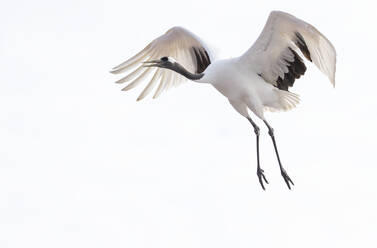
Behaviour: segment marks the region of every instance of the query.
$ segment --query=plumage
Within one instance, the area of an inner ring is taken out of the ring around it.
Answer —
[[[293,50],[289,47],[290,52],[294,55],[293,57],[293,61],[289,61],[285,60],[287,66],[288,72],[284,73],[283,79],[279,76],[277,80],[276,81],[276,85],[280,90],[284,90],[288,91],[288,88],[293,86],[294,81],[304,74],[306,70],[306,67],[301,57]]]
[[[174,27],[170,29],[163,35],[157,38],[150,43],[142,50],[137,54],[126,61],[115,67],[111,71],[111,73],[118,74],[126,72],[135,69],[127,75],[116,82],[119,83],[132,82],[122,89],[125,91],[131,89],[140,84],[154,69],[143,67],[142,62],[148,60],[154,60],[165,56],[169,56],[180,62],[184,67],[190,71],[200,73],[204,71],[211,62],[211,60],[206,49],[198,37],[197,37],[189,31],[181,27]],[[147,84],[148,90],[144,89],[142,94],[138,97],[138,101],[142,99],[158,85],[154,95],[154,98],[158,97],[162,92],[162,91],[170,89],[173,85],[178,85],[185,80],[182,76],[171,71],[166,71],[164,77],[164,81],[159,78],[155,79],[151,84]]]
[[[275,85],[278,77],[284,79],[284,75],[287,71],[286,59],[292,59],[292,53],[288,47],[294,50],[300,50],[309,61],[313,61],[316,66],[327,76],[332,84],[335,85],[335,75],[336,53],[333,46],[326,37],[321,34],[318,30],[311,25],[289,14],[278,11],[272,11],[259,37],[248,51],[240,57],[242,62],[249,65],[251,69],[261,74],[266,81]]]
[[[281,173],[290,190],[293,183],[281,163],[272,127],[268,124],[264,116],[265,111],[283,111],[293,109],[299,102],[299,95],[288,91],[290,87],[294,86],[295,81],[305,74],[307,69],[305,65],[304,59],[315,64],[318,69],[328,77],[331,83],[335,86],[336,52],[329,40],[311,25],[287,13],[272,10],[259,37],[245,53],[238,57],[216,61],[207,47],[199,38],[189,31],[180,27],[173,27],[164,34],[154,40],[136,55],[112,69],[112,73],[116,74],[128,72],[123,78],[119,79],[117,83],[130,82],[123,90],[132,89],[148,78],[147,85],[136,100],[140,100],[144,98],[155,89],[154,98],[158,97],[162,92],[169,89],[187,79],[200,83],[209,83],[229,100],[232,107],[249,121],[253,127],[257,140],[257,173],[260,184],[265,189],[264,183],[268,183],[259,161],[259,126],[251,119],[248,109],[252,112],[266,124],[274,146]]]

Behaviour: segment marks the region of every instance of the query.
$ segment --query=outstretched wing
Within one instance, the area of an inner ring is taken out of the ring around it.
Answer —
[[[147,85],[137,99],[138,100],[142,99],[158,85],[158,86],[152,98],[158,97],[163,91],[169,89],[173,85],[178,85],[186,79],[176,72],[170,70],[159,68],[143,67],[142,61],[158,59],[165,56],[173,58],[191,72],[200,73],[204,71],[212,61],[209,54],[203,43],[193,34],[187,30],[181,27],[174,27],[170,29],[163,35],[155,39],[136,55],[119,65],[113,68],[111,72],[117,74],[127,72],[127,75],[116,82],[117,83],[131,82],[123,89],[125,91],[133,88],[141,83],[145,79],[151,78],[150,79]]]
[[[242,62],[246,64],[266,81],[274,85],[280,89],[285,90],[292,86],[295,80],[305,73],[306,67],[298,52],[299,51],[304,55],[306,59],[314,63],[329,79],[335,87],[336,52],[330,41],[315,28],[311,25],[287,13],[276,11],[272,11],[260,36],[252,46],[241,58]]]

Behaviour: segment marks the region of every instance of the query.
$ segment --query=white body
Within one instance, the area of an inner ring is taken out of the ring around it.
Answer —
[[[227,97],[232,106],[243,116],[248,117],[247,108],[256,114],[259,118],[264,119],[263,113],[265,109],[274,110],[284,110],[290,108],[284,100],[287,95],[291,95],[292,101],[294,104],[298,103],[298,97],[291,93],[280,90],[267,82],[255,72],[244,66],[241,62],[240,57],[229,59],[216,61],[209,65],[205,72],[204,77],[197,82],[209,83],[213,85],[220,93]]]

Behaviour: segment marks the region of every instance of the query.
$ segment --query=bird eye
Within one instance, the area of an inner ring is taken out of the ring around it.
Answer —
[[[168,57],[162,57],[160,60],[164,62],[168,61]]]

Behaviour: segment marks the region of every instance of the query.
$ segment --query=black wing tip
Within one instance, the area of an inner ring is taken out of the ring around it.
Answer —
[[[292,48],[288,47],[291,52],[292,52],[294,56],[294,60],[292,62],[286,61],[288,64],[288,72],[284,74],[284,79],[279,76],[277,80],[276,79],[277,87],[281,90],[289,91],[288,90],[288,88],[293,86],[296,78],[297,80],[301,76],[305,74],[307,68],[306,67],[302,59]]]
[[[204,72],[211,62],[208,54],[206,50],[202,47],[192,47],[193,55],[194,59],[196,62],[196,73],[200,73]]]
[[[312,62],[311,56],[309,50],[305,41],[303,37],[299,32],[295,32],[296,38],[297,38],[295,42],[295,43],[302,53],[306,58],[307,59],[311,62]]]

